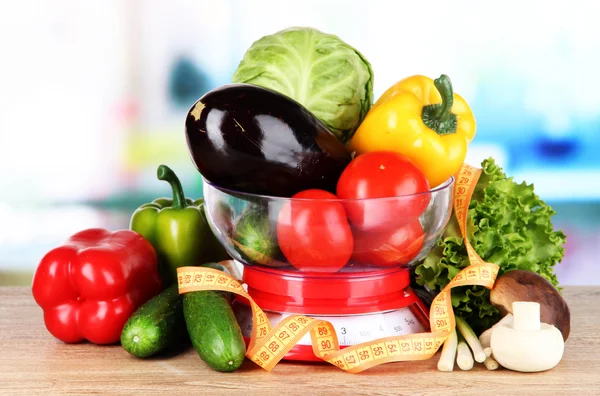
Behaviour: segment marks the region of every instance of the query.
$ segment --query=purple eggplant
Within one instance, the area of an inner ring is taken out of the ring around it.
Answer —
[[[248,84],[228,84],[207,93],[194,104],[187,115],[185,123],[186,139],[193,163],[205,179],[216,186],[242,192],[282,197],[288,197],[307,189],[322,189],[335,193],[337,181],[351,158],[345,147],[326,126],[304,107],[289,97],[268,89]]]

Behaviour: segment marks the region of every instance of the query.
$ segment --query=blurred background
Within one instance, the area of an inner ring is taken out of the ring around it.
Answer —
[[[556,269],[562,284],[600,284],[600,150],[600,40],[600,1],[567,2],[521,1],[484,2],[472,1],[414,1],[302,0],[170,0],[39,1],[25,0],[0,3],[0,22],[0,284],[30,284],[32,274],[43,254],[79,230],[91,227],[126,228],[132,211],[145,202],[171,193],[167,184],[156,179],[156,166],[167,163],[181,178],[187,197],[201,197],[201,179],[190,160],[183,131],[184,117],[191,105],[207,91],[228,82],[247,48],[259,38],[290,26],[311,26],[338,36],[361,51],[372,64],[375,72],[375,98],[399,79],[416,73],[436,77],[443,73],[450,75],[455,89],[471,104],[478,121],[477,137],[470,147],[468,162],[475,165],[488,156],[494,157],[510,176],[535,184],[535,191],[558,211],[553,223],[568,235],[566,257]]]

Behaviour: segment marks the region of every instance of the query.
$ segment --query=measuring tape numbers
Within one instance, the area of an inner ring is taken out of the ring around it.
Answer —
[[[238,281],[221,271],[203,267],[178,267],[179,294],[198,291],[217,290],[235,293],[247,299],[251,305],[253,323],[251,337],[245,356],[267,371],[271,371],[275,366],[306,334],[310,333],[312,348],[315,355],[325,361],[350,373],[357,373],[381,364],[391,362],[429,359],[433,356],[455,328],[456,324],[451,301],[451,289],[455,287],[477,285],[492,288],[498,272],[498,265],[484,262],[477,254],[466,237],[468,205],[482,170],[465,164],[456,176],[454,191],[454,209],[471,265],[460,271],[434,299],[430,308],[430,332],[386,337],[340,349],[337,334],[332,324],[328,321],[301,315],[288,316],[272,328],[267,316],[244,289]]]

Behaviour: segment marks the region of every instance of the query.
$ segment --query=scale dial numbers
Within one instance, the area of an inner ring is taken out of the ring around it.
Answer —
[[[338,336],[340,346],[349,346],[382,338],[424,332],[428,329],[420,322],[410,308],[406,307],[398,310],[382,313],[347,316],[325,316],[307,315],[315,318],[319,318],[330,322],[334,327]],[[250,337],[252,330],[252,316],[250,307],[243,304],[236,304],[234,310],[244,336]],[[283,319],[294,314],[288,313],[280,313],[266,312],[272,327]],[[311,345],[310,333],[305,335],[297,345]]]
[[[399,310],[389,312],[357,316],[339,317],[330,317],[324,318],[332,323],[337,332],[340,345],[346,346],[353,345],[382,338],[422,332],[427,329],[420,323],[417,318],[409,308],[404,308]]]

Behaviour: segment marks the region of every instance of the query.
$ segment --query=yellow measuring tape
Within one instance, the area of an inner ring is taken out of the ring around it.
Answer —
[[[313,351],[315,355],[327,362],[351,373],[356,373],[381,364],[391,362],[428,359],[432,357],[454,329],[456,325],[452,307],[450,289],[460,286],[477,285],[492,288],[498,272],[498,265],[484,262],[477,254],[466,237],[468,206],[481,170],[465,164],[457,174],[454,189],[454,209],[465,244],[471,265],[459,272],[435,298],[430,306],[430,332],[382,338],[340,349],[336,332],[330,322],[301,315],[290,316],[272,328],[266,315],[243,288],[239,282],[221,271],[209,268],[197,267],[183,267],[178,269],[179,294],[207,290],[218,290],[230,292],[243,296],[250,302],[253,315],[253,324],[251,337],[247,350],[246,356],[267,371],[271,371],[274,367],[300,340],[306,333],[310,332]]]

